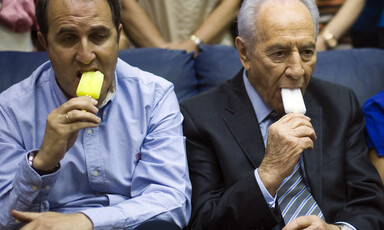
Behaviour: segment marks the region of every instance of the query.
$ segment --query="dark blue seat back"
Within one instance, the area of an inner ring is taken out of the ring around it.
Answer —
[[[225,81],[233,77],[241,68],[241,64],[236,49],[232,47],[217,45],[212,46],[208,45],[201,45],[201,51],[195,60],[193,54],[182,51],[151,48],[132,49],[120,51],[119,57],[130,64],[163,77],[174,83],[176,93],[180,101],[182,101],[198,93],[204,91]],[[370,97],[384,89],[384,50],[371,48],[366,48],[362,49],[357,49],[343,50],[319,52],[316,67],[313,76],[319,78],[343,85],[353,89],[361,105]],[[30,53],[18,52],[0,52],[0,92],[29,76],[38,66],[48,60],[48,55],[44,52],[34,52]]]

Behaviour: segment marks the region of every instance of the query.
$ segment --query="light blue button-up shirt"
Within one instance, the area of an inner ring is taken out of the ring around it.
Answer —
[[[268,129],[271,122],[267,117],[273,110],[267,106],[258,93],[253,87],[250,83],[246,74],[246,72],[244,69],[243,75],[243,79],[246,91],[250,100],[256,115],[262,135],[265,147],[266,145],[268,133]],[[258,173],[258,167],[254,172],[256,180],[261,190],[266,201],[272,209],[275,207],[276,196],[273,198],[265,187]]]
[[[28,163],[27,157],[30,152],[38,150],[43,140],[47,115],[68,100],[57,84],[52,67],[49,62],[42,65],[27,79],[0,94],[0,229],[17,229],[21,226],[9,215],[12,209],[37,212],[50,211],[65,213],[82,212],[91,219],[96,229],[132,229],[145,220],[153,218],[175,221],[179,226],[184,226],[189,220],[191,206],[190,202],[191,188],[188,172],[185,149],[185,139],[182,133],[182,117],[172,84],[163,79],[138,69],[118,60],[115,75],[115,92],[108,102],[101,107],[97,115],[102,119],[98,128],[90,128],[79,131],[77,141],[60,162],[61,168],[54,173],[42,176],[35,172]]]

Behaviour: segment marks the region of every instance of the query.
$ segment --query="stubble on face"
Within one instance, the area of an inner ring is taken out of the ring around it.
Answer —
[[[48,49],[48,53],[55,73],[56,79],[60,87],[69,99],[76,96],[76,89],[82,72],[99,70],[105,75],[102,92],[99,100],[103,100],[114,81],[114,71],[116,66],[118,51],[118,34],[114,25],[110,8],[106,0],[98,0],[94,1],[84,0],[51,0],[48,6],[48,14],[49,28],[47,37]]]

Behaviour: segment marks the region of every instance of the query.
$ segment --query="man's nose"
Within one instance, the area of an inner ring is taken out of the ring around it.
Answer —
[[[303,64],[299,53],[294,52],[291,55],[288,59],[288,61],[286,71],[286,75],[290,77],[295,79],[299,79],[304,76],[305,72],[303,67],[302,64]]]
[[[89,64],[94,60],[96,56],[92,48],[92,44],[86,39],[82,39],[79,44],[76,56],[76,60],[81,63],[84,64]]]

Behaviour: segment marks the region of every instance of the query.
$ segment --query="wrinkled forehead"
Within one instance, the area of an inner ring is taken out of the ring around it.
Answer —
[[[65,11],[71,13],[69,12],[85,11],[88,9],[101,9],[106,10],[110,8],[108,2],[105,0],[50,0],[48,5],[47,8],[48,13],[48,17],[56,15],[58,12],[62,12]],[[96,6],[103,6],[102,8],[98,7]]]
[[[109,23],[113,24],[113,20],[111,11],[108,2],[105,0],[50,0],[50,4],[48,6],[47,18],[49,23],[49,27],[62,25],[65,24],[69,25],[82,24],[95,24],[99,22]]]

